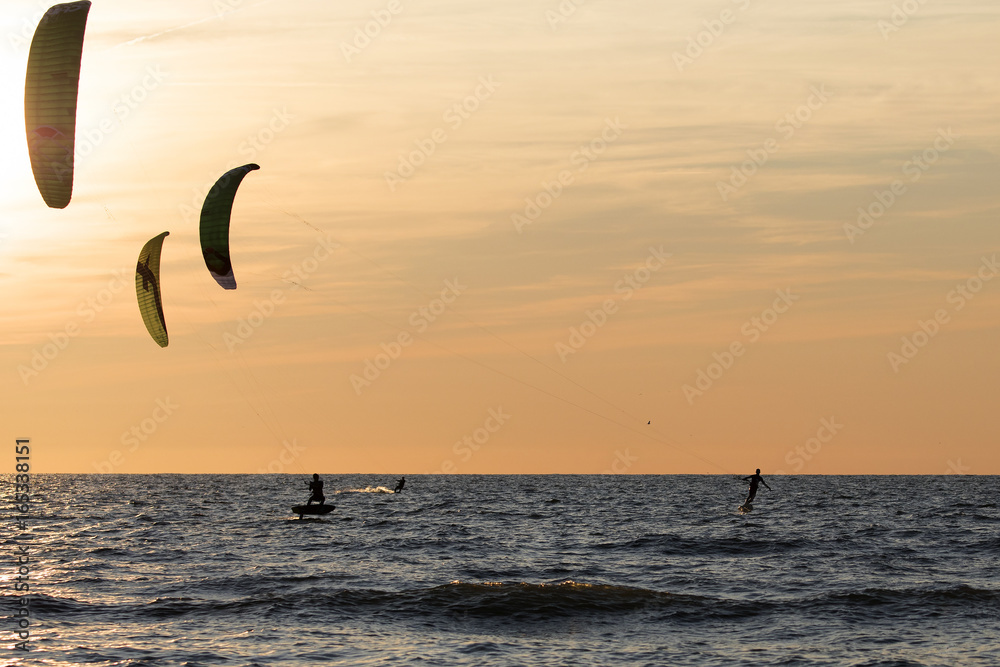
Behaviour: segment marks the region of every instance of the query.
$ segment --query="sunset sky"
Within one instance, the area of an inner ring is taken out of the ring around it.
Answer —
[[[1000,474],[996,416],[1000,353],[1000,48],[1000,6],[988,2],[555,0],[142,0],[95,0],[89,16],[80,85],[74,196],[66,210],[47,209],[30,174],[23,118],[24,73],[31,36],[48,3],[5,0],[0,15],[0,207],[2,421],[7,441],[30,436],[34,472],[545,473],[840,473]],[[200,258],[197,216],[209,186],[227,169],[250,162],[261,165],[243,181],[232,216],[231,243],[238,290],[221,290]],[[161,350],[146,332],[136,302],[133,270],[142,244],[165,230],[160,277],[170,344]]]

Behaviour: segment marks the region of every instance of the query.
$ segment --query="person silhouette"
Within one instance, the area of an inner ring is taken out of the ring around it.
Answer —
[[[312,482],[308,482],[308,486],[312,494],[306,504],[310,506],[315,499],[321,506],[325,501],[325,496],[323,493],[323,481],[319,479],[319,475],[314,473]]]
[[[750,504],[755,497],[759,484],[763,483],[770,491],[771,489],[763,479],[760,474],[760,469],[756,469],[756,474],[742,478],[742,481],[749,481],[750,483],[748,495],[743,504],[745,506]]]
[[[405,484],[405,477],[401,477],[397,482],[396,486],[394,490],[394,493],[399,493],[402,491]]]

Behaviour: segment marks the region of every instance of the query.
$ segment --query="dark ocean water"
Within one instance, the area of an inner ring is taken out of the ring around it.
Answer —
[[[4,665],[800,665],[911,666],[1000,665],[1000,477],[932,477],[830,476],[765,477],[774,490],[761,489],[751,514],[737,513],[746,486],[729,476],[411,476],[403,494],[380,493],[395,480],[389,475],[323,475],[335,512],[321,519],[298,520],[289,509],[307,498],[303,476],[33,475],[34,497],[26,531],[16,528],[10,475],[4,476],[3,563]],[[17,572],[16,546],[27,543],[31,554],[30,652],[13,651],[18,599],[12,585]]]

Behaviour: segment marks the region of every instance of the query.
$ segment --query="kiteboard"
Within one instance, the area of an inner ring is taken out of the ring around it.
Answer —
[[[739,514],[746,514],[752,511],[753,507],[751,503],[746,503],[738,507]]]
[[[324,515],[333,511],[335,507],[334,505],[318,504],[314,504],[310,505],[296,505],[291,508],[294,513],[298,514],[300,519],[304,515]]]

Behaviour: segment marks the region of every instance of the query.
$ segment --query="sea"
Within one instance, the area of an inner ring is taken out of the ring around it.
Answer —
[[[321,472],[332,514],[300,519],[289,509],[308,498],[305,475],[33,475],[27,518],[13,508],[13,475],[3,476],[2,665],[212,666],[389,665],[840,666],[1000,666],[1000,476],[766,476],[750,513],[738,512],[747,485],[733,476],[411,475],[402,493],[391,493],[397,474],[327,475]]]

